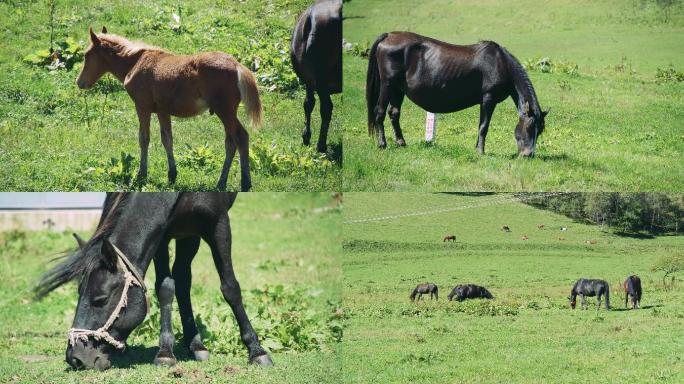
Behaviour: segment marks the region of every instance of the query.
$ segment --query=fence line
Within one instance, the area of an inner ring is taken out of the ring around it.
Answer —
[[[549,197],[567,194],[567,192],[549,192],[545,193],[517,194],[509,194],[497,195],[492,198],[481,200],[475,203],[466,204],[462,204],[445,208],[429,209],[418,211],[407,212],[376,216],[362,216],[345,220],[342,224],[353,224],[370,222],[397,219],[400,218],[420,216],[457,211],[500,204],[509,203],[516,201],[524,201]]]

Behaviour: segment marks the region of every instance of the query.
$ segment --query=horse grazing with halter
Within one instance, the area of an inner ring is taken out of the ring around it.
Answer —
[[[425,110],[435,113],[448,113],[462,110],[480,104],[480,122],[477,148],[480,154],[484,154],[487,131],[496,105],[510,96],[518,109],[519,120],[515,130],[518,153],[523,156],[534,156],[538,137],[544,131],[546,111],[542,111],[534,89],[523,67],[516,58],[504,48],[492,41],[483,41],[473,45],[454,45],[410,32],[393,32],[380,34],[370,50],[366,84],[366,94],[369,135],[377,134],[379,148],[386,148],[384,125],[385,116],[388,112],[394,129],[397,145],[402,146],[406,145],[400,126],[401,105],[405,96]]]
[[[609,285],[605,280],[593,279],[587,279],[581,278],[574,284],[568,297],[572,309],[575,309],[576,305],[576,297],[579,295],[581,299],[581,309],[588,309],[585,297],[597,297],[597,311],[601,306],[601,298],[605,296],[605,309],[610,310],[609,297]]]
[[[410,296],[411,301],[416,301],[416,296],[418,295],[417,301],[421,300],[423,294],[430,294],[430,299],[434,298],[438,301],[438,289],[437,285],[429,283],[423,284],[418,284],[412,292]]]
[[[642,294],[642,290],[640,278],[635,275],[631,275],[624,281],[623,285],[625,292],[625,308],[627,308],[627,304],[630,296],[631,296],[632,305],[632,309],[639,308]]]
[[[451,241],[453,241],[451,242],[456,241],[456,236],[454,235],[446,235],[448,236],[444,237],[443,242]]]
[[[249,160],[249,135],[237,117],[239,103],[244,102],[247,115],[256,128],[261,124],[262,108],[256,81],[250,70],[238,62],[231,55],[219,52],[210,52],[191,55],[175,55],[158,48],[110,34],[105,27],[99,35],[90,30],[90,47],[86,50],[84,64],[77,81],[78,88],[89,89],[106,73],[111,73],[121,82],[134,103],[139,123],[140,164],[137,176],[139,182],[146,181],[151,114],[156,113],[160,124],[161,139],[167,155],[169,183],[175,183],[177,173],[173,147],[171,116],[188,117],[199,115],[208,109],[211,114],[216,114],[223,124],[225,132],[225,160],[217,185],[218,190],[225,190],[229,170],[237,149],[240,155],[241,177],[241,191],[248,191],[251,187]]]
[[[458,285],[454,287],[448,296],[448,300],[451,301],[454,299],[460,302],[468,299],[479,298],[492,299],[494,298],[490,292],[484,287],[472,284],[466,284],[464,285]]]
[[[306,90],[306,96],[303,104],[305,115],[305,127],[302,133],[303,144],[309,146],[311,137],[311,116],[315,103],[314,92],[318,94],[320,101],[321,126],[317,148],[319,152],[323,153],[327,151],[327,136],[333,109],[333,105],[330,95],[342,92],[342,0],[317,0],[316,3],[303,12],[299,17],[292,35],[291,50],[291,59],[294,71],[300,80],[304,83]]]
[[[109,193],[106,197],[101,218],[94,234],[87,242],[76,236],[80,247],[59,264],[45,274],[36,288],[36,294],[39,299],[68,281],[77,280],[79,296],[73,323],[68,335],[66,361],[73,369],[108,369],[111,365],[112,352],[125,349],[127,336],[145,320],[149,306],[146,294],[145,273],[153,260],[156,279],[155,286],[161,314],[161,323],[159,349],[154,360],[156,365],[173,365],[176,361],[173,351],[175,339],[171,323],[171,309],[174,296],[177,300],[182,324],[185,345],[196,360],[207,360],[209,356],[198,331],[190,300],[191,276],[191,263],[203,239],[209,245],[221,283],[220,288],[224,298],[231,308],[239,325],[241,340],[247,348],[250,364],[272,365],[272,361],[260,344],[243,306],[240,287],[232,266],[231,243],[232,239],[228,212],[236,197],[236,193]],[[169,268],[169,241],[176,239],[176,252],[173,267]]]

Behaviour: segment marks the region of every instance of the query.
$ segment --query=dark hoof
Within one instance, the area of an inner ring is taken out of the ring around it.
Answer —
[[[381,142],[379,143],[378,144],[378,148],[383,149],[385,149],[387,146],[386,142]]]
[[[325,144],[319,144],[317,147],[317,151],[320,153],[327,153],[327,145]]]
[[[403,139],[398,139],[396,142],[397,145],[401,147],[406,146],[405,140]]]
[[[264,354],[262,355],[256,356],[250,359],[249,364],[251,364],[263,366],[273,366],[273,363],[271,359],[268,354]]]
[[[157,366],[165,366],[170,367],[175,365],[176,361],[175,357],[157,356],[154,360],[154,364]]]
[[[205,350],[199,350],[197,351],[193,351],[194,359],[197,361],[207,361],[209,358],[209,351]]]
[[[302,137],[303,141],[303,145],[305,146],[309,146],[310,144],[310,136],[304,136],[304,134]]]
[[[219,181],[216,188],[220,191],[225,191],[226,187],[226,181]]]
[[[177,175],[177,172],[175,171],[169,171],[168,174],[168,180],[169,184],[175,184]]]
[[[251,183],[242,183],[241,186],[241,191],[244,192],[249,192],[251,189]]]

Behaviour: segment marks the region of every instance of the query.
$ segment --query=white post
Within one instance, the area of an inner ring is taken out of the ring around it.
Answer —
[[[435,113],[427,112],[425,128],[425,141],[429,143],[435,139],[436,135],[436,129],[437,117]]]

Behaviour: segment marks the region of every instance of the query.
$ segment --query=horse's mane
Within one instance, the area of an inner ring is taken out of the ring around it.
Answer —
[[[507,61],[509,70],[512,72],[516,88],[520,91],[524,91],[529,100],[527,100],[530,104],[533,114],[537,117],[541,116],[541,110],[537,98],[536,93],[527,73],[524,68],[517,58],[503,47],[499,46]],[[522,104],[518,107],[522,110]],[[518,103],[522,103],[521,99]]]
[[[141,41],[131,41],[121,36],[107,33],[103,33],[97,35],[103,45],[113,48],[122,56],[127,57],[134,55],[144,50],[160,51],[165,52],[162,48],[150,45]]]
[[[103,239],[110,235],[125,205],[128,195],[127,193],[108,193],[103,206],[103,211],[97,228],[94,234],[84,246],[52,260],[64,260],[44,274],[34,290],[35,296],[39,299],[44,297],[52,291],[62,285],[70,281],[78,279],[83,283],[83,278],[88,276],[93,269],[100,264],[104,257],[103,252],[87,252],[94,246],[101,243]],[[81,284],[82,287],[87,284]]]

